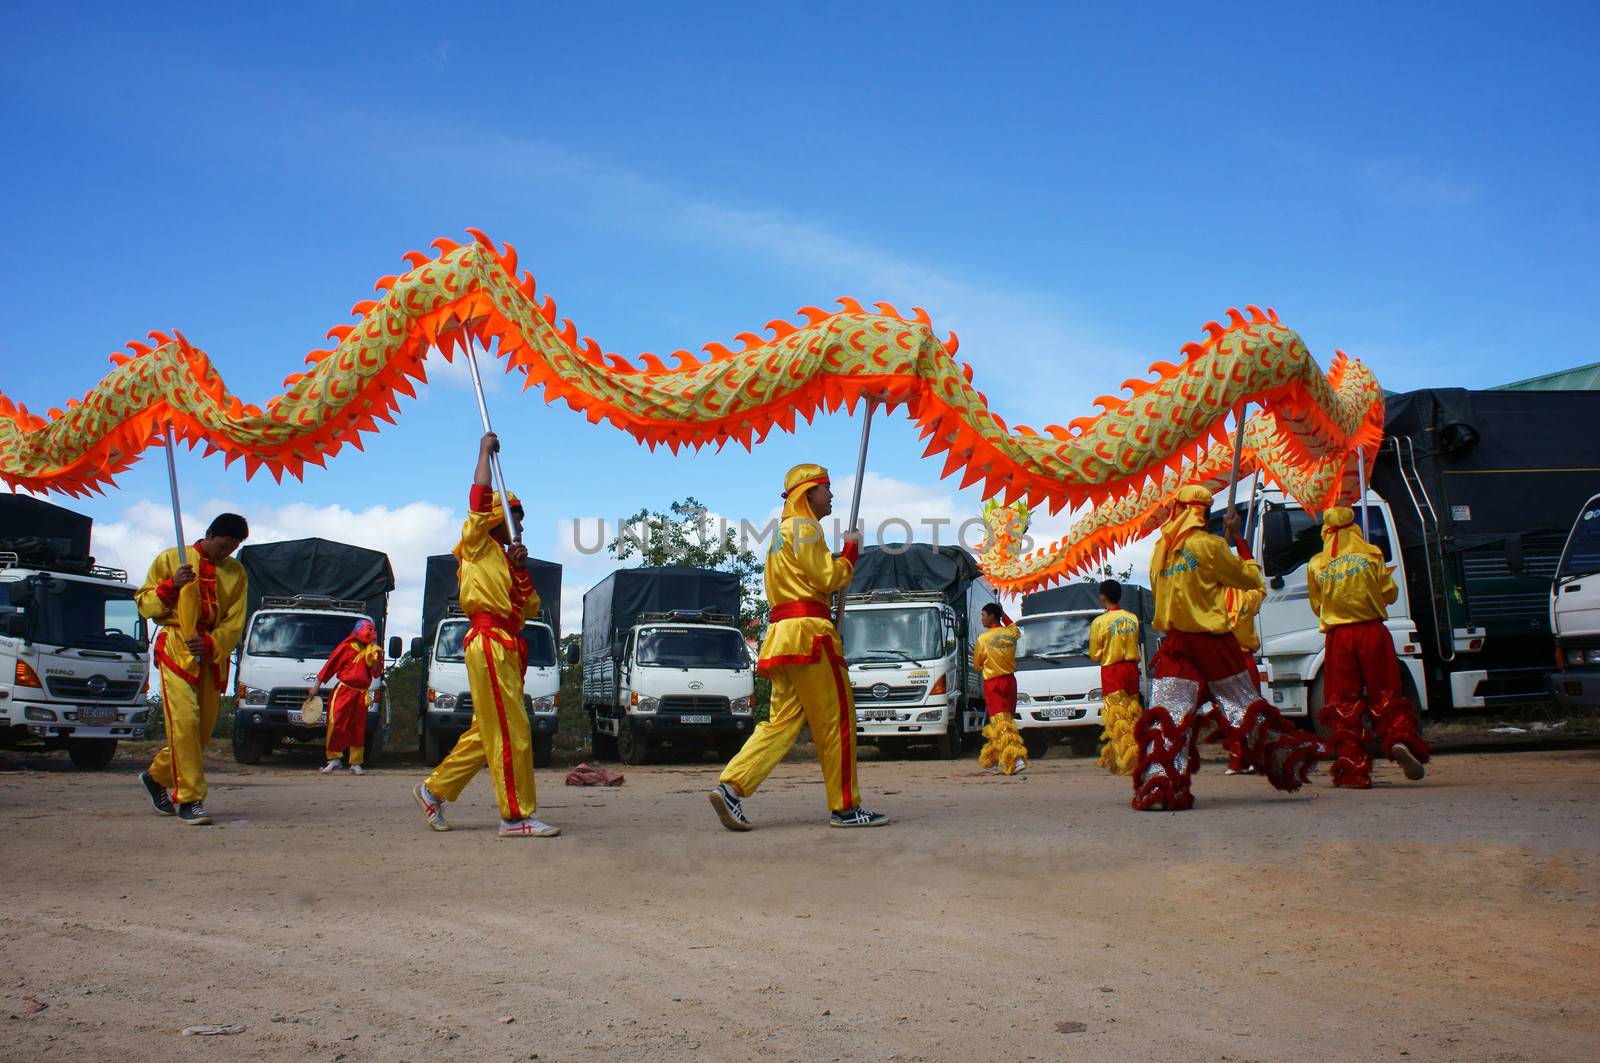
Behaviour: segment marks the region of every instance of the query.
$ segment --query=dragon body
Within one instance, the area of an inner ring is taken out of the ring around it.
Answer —
[[[707,343],[704,357],[677,350],[670,365],[648,353],[631,362],[584,338],[517,265],[517,253],[473,230],[473,243],[434,242],[434,255],[410,252],[407,272],[378,279],[377,298],[355,304],[355,322],[330,329],[334,347],[307,355],[307,370],[286,378],[283,393],[256,407],[231,394],[208,357],[181,334],[157,334],[112,356],[113,368],[91,391],[42,417],[0,394],[0,478],[12,486],[77,495],[102,490],[171,428],[178,439],[259,471],[298,477],[394,417],[401,395],[413,396],[431,349],[448,358],[467,340],[491,347],[510,371],[597,423],[606,421],[648,445],[752,444],[867,396],[906,409],[927,441],[926,456],[944,455],[944,476],[962,472],[961,487],[980,485],[982,496],[1051,509],[1092,504],[1091,522],[1052,548],[1023,557],[992,550],[984,556],[998,585],[1012,591],[1060,578],[1148,524],[1176,488],[1232,463],[1225,418],[1245,401],[1261,404],[1246,435],[1247,468],[1263,470],[1309,507],[1321,509],[1340,498],[1351,453],[1381,436],[1382,394],[1369,370],[1341,356],[1324,376],[1297,335],[1267,310],[1228,311],[1228,323],[1208,322],[1204,340],[1184,346],[1182,361],[1152,365],[1153,378],[1125,381],[1126,397],[1100,397],[1101,413],[1039,430],[1006,424],[973,385],[973,367],[956,361],[956,337],[939,338],[921,308],[908,318],[884,302],[869,310],[845,298],[837,311],[803,306],[798,321],[771,320],[762,334],[740,333],[737,348]]]

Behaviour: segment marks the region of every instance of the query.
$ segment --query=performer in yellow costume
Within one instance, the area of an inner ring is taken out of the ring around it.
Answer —
[[[770,605],[769,624],[757,664],[757,672],[772,681],[770,719],[760,724],[721,775],[719,784],[708,796],[726,828],[742,832],[752,828],[742,809],[742,800],[752,795],[792,746],[803,724],[808,726],[823,772],[833,827],[872,827],[890,823],[890,817],[862,809],[857,775],[856,718],[848,671],[828,602],[830,595],[849,586],[860,545],[860,532],[849,529],[840,556],[828,552],[819,519],[832,513],[831,486],[826,469],[813,463],[793,467],[786,476],[782,518],[765,562],[765,592]]]
[[[1088,655],[1100,665],[1103,735],[1098,765],[1118,775],[1132,775],[1137,755],[1134,728],[1142,711],[1140,692],[1140,622],[1135,615],[1121,608],[1122,586],[1117,580],[1104,580],[1098,588],[1103,611],[1090,625]]]
[[[180,563],[178,548],[166,549],[155,559],[136,597],[141,614],[158,625],[153,655],[161,676],[161,697],[166,731],[165,744],[140,779],[156,811],[190,825],[204,826],[213,823],[202,804],[207,791],[203,765],[203,749],[216,728],[221,693],[226,685],[230,656],[242,633],[246,603],[247,575],[242,565],[231,556],[250,534],[244,517],[224,512],[211,523],[204,538],[187,549],[187,563]]]
[[[1255,656],[1261,644],[1255,618],[1264,600],[1264,589],[1243,589],[1228,587],[1225,594],[1225,608],[1236,640],[1248,659],[1253,680],[1258,690],[1261,685],[1261,677]],[[1220,738],[1229,756],[1229,763],[1225,773],[1229,775],[1253,773],[1255,769],[1244,758],[1241,746],[1232,733],[1225,733]]]
[[[468,516],[453,555],[458,559],[459,605],[472,623],[464,644],[473,708],[473,723],[427,780],[412,790],[432,829],[445,832],[450,828],[443,815],[443,802],[456,800],[470,780],[486,765],[490,770],[500,814],[499,837],[552,837],[561,830],[537,819],[531,729],[524,703],[524,679],[528,650],[521,636],[523,621],[538,614],[541,603],[526,568],[527,549],[515,541],[505,513],[492,488],[491,456],[500,448],[497,437],[490,432],[482,437]],[[511,496],[512,519],[521,522],[520,502]]]
[[[980,765],[986,769],[998,767],[1004,775],[1013,775],[1026,769],[1026,749],[1015,723],[1017,698],[1016,667],[1015,658],[1020,629],[1004,612],[998,604],[988,603],[982,609],[982,622],[986,630],[975,641],[972,667],[982,675],[987,718],[983,732],[986,742],[979,756]]]

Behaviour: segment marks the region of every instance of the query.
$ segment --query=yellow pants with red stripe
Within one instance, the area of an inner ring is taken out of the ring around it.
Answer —
[[[433,795],[454,802],[477,773],[487,765],[491,775],[502,820],[516,820],[534,815],[537,806],[533,767],[532,730],[524,705],[524,663],[517,649],[488,636],[469,636],[465,657],[473,703],[473,722],[425,783]]]
[[[823,643],[821,660],[815,663],[777,666],[767,672],[772,685],[769,719],[758,725],[743,747],[721,774],[721,781],[729,784],[742,796],[749,797],[790,750],[803,724],[808,725],[822,769],[829,808],[836,812],[860,806],[856,741],[856,717],[846,664],[834,645]]]
[[[203,753],[206,744],[214,733],[219,712],[220,696],[209,668],[201,664],[198,691],[184,677],[161,665],[161,695],[166,735],[165,744],[155,757],[148,770],[154,780],[167,789],[176,803],[188,803],[203,800],[208,791],[204,774]]]

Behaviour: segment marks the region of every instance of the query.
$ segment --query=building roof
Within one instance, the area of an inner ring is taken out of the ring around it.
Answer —
[[[1489,390],[1512,391],[1591,391],[1600,390],[1600,361],[1562,371],[1542,375],[1502,385]]]

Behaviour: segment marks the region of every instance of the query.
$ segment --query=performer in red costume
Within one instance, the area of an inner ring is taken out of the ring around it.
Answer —
[[[1402,692],[1400,669],[1390,632],[1385,625],[1387,606],[1397,598],[1397,587],[1379,549],[1365,540],[1350,507],[1332,507],[1324,513],[1323,550],[1308,563],[1308,598],[1326,636],[1324,703],[1317,718],[1328,731],[1335,758],[1330,771],[1336,787],[1370,788],[1371,757],[1366,743],[1375,730],[1385,755],[1401,766],[1409,780],[1422,779],[1430,745],[1420,736],[1417,708]]]
[[[372,682],[382,674],[383,660],[375,624],[369,619],[362,619],[356,624],[352,633],[336,647],[317,676],[319,688],[337,675],[337,685],[329,701],[326,743],[327,764],[321,769],[321,774],[329,774],[340,769],[343,755],[347,750],[352,774],[364,774],[363,764],[369,691]]]
[[[1215,706],[1205,714],[1222,731],[1237,736],[1247,762],[1259,769],[1278,790],[1297,790],[1324,751],[1317,739],[1291,726],[1261,696],[1247,659],[1234,636],[1224,604],[1224,588],[1260,589],[1262,577],[1238,531],[1238,515],[1226,514],[1225,529],[1238,546],[1238,557],[1223,539],[1204,531],[1213,495],[1198,484],[1180,490],[1174,514],[1163,526],[1150,564],[1155,600],[1155,626],[1167,633],[1152,665],[1151,703],[1135,727],[1138,758],[1134,775],[1134,809],[1177,811],[1194,807],[1190,781],[1198,762],[1199,702],[1209,700]]]

